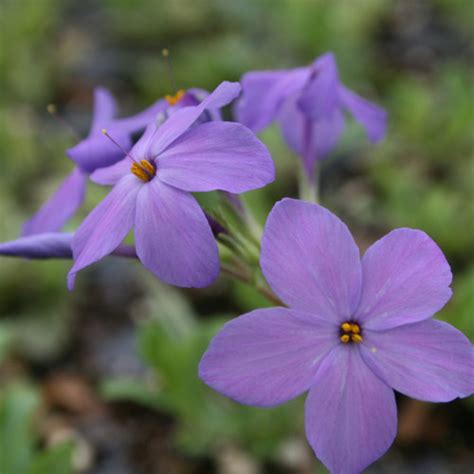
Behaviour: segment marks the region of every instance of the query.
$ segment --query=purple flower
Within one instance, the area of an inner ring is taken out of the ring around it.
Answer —
[[[407,228],[394,230],[371,246],[360,261],[358,248],[345,224],[322,206],[285,198],[275,205],[267,221],[262,242],[261,266],[268,282],[277,295],[289,306],[256,310],[227,323],[211,343],[200,364],[200,377],[211,387],[241,403],[265,407],[271,407],[287,401],[308,390],[305,421],[307,437],[318,458],[335,474],[358,473],[384,453],[395,439],[397,423],[394,390],[420,400],[442,402],[470,395],[474,389],[474,366],[473,347],[467,338],[451,325],[430,318],[451,298],[451,270],[442,252],[424,232]]]
[[[76,166],[59,187],[53,195],[37,212],[33,217],[24,224],[22,236],[44,233],[55,232],[61,229],[68,220],[72,217],[83,202],[88,174],[98,168],[112,165],[124,157],[119,149],[102,135],[101,130],[106,127],[114,137],[125,149],[129,150],[132,144],[130,136],[133,133],[142,129],[161,111],[165,110],[168,105],[165,100],[159,101],[144,111],[130,118],[115,119],[117,109],[115,99],[106,89],[99,87],[94,90],[94,111],[92,123],[89,135],[75,146],[67,150],[66,154],[75,162]]]
[[[181,108],[159,127],[154,124],[148,126],[143,136],[132,149],[128,157],[111,167],[98,170],[91,177],[100,184],[115,185],[110,193],[87,217],[77,231],[72,242],[74,264],[70,272],[68,286],[72,288],[76,272],[99,260],[117,247],[133,227],[137,254],[143,265],[165,282],[176,285],[200,287],[207,286],[217,277],[219,270],[219,256],[216,242],[204,213],[191,193],[218,190],[239,193],[264,186],[274,179],[274,166],[268,151],[252,132],[240,124],[222,121],[199,123],[203,115],[231,102],[240,92],[240,84],[224,82],[197,106]]]
[[[316,161],[324,158],[336,145],[344,129],[344,120],[343,109],[348,110],[364,127],[370,141],[376,142],[382,139],[385,133],[387,116],[383,109],[359,96],[344,86],[340,80],[334,55],[330,53],[326,53],[314,61],[311,66],[287,70],[248,72],[242,78],[243,95],[236,108],[237,119],[256,133],[268,126],[272,121],[277,120],[287,145],[303,159],[304,166],[309,176],[313,174]]]

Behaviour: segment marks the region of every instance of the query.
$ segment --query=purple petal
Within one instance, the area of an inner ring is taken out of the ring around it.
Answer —
[[[97,169],[90,176],[91,181],[101,185],[114,185],[124,177],[131,174],[131,167],[133,163],[129,157],[126,157],[111,166]]]
[[[316,121],[309,120],[298,108],[296,97],[291,97],[283,105],[279,114],[279,122],[283,137],[289,148],[298,154],[303,160],[306,171],[310,177],[313,175],[314,168],[316,161],[325,158],[335,147],[344,130],[345,123],[343,114],[339,109],[335,109],[327,116]]]
[[[278,113],[277,119],[281,130],[282,135],[288,147],[301,157],[303,157],[305,148],[305,128],[308,121],[297,106],[297,96],[294,95],[283,102]]]
[[[333,474],[348,474],[359,473],[385,453],[392,444],[396,434],[397,426],[396,404],[393,390],[378,378],[363,362],[357,348],[340,345],[324,359],[314,381],[314,386],[310,391],[305,407],[305,417],[306,435],[317,456]]]
[[[0,243],[0,255],[9,256],[22,257],[36,259],[63,258],[72,258],[71,242],[73,234],[69,233],[61,233],[51,232],[25,236],[9,242]]]
[[[62,183],[58,189],[33,217],[24,224],[22,232],[22,236],[44,233],[55,232],[61,229],[76,212],[83,202],[86,187],[87,177],[77,168],[75,168]]]
[[[170,144],[184,133],[190,126],[194,124],[205,111],[223,107],[237,97],[241,89],[239,83],[226,82],[222,82],[215,90],[198,105],[193,107],[186,107],[177,111],[162,125],[157,130],[150,145],[149,153],[149,157],[155,157],[167,148]]]
[[[210,227],[205,215],[192,195],[169,186],[155,178],[143,186],[138,196],[135,224],[135,237],[137,254],[143,265],[159,278],[167,283],[183,287],[207,287],[219,274],[219,258],[217,246]]]
[[[367,329],[382,330],[427,319],[443,307],[453,294],[449,286],[452,280],[451,270],[441,250],[431,238],[422,231],[410,229],[398,229],[391,232],[371,246],[362,259],[363,275],[363,283],[360,302],[355,316]]]
[[[207,384],[219,392],[241,403],[265,407],[274,406],[289,400],[301,394],[311,386],[318,368],[324,357],[335,345],[339,345],[337,326],[310,314],[284,308],[272,308],[253,311],[227,323],[211,343],[200,364],[199,375]]]
[[[0,243],[0,255],[16,257],[22,257],[30,259],[41,259],[72,258],[72,246],[73,233],[55,232],[57,233],[47,233],[37,234],[19,238],[9,242]],[[136,258],[135,247],[126,245],[119,245],[112,253],[112,255],[129,258]]]
[[[351,113],[358,122],[365,128],[368,139],[374,143],[379,141],[384,137],[387,125],[387,114],[385,110],[377,105],[364,99],[342,85],[340,91],[341,102]]]
[[[113,143],[106,136],[99,132],[83,140],[73,147],[67,150],[66,153],[84,172],[91,173],[98,168],[111,166],[124,157],[123,151]],[[106,129],[112,138],[119,143],[123,149],[130,150],[131,146],[131,140],[128,132],[111,127]]]
[[[151,141],[154,137],[160,125],[155,121],[148,124],[143,134],[130,151],[130,155],[134,160],[139,161],[139,160],[153,158],[147,154],[150,147]]]
[[[324,159],[336,146],[345,128],[345,122],[343,114],[339,109],[335,109],[331,114],[313,123],[308,149],[308,159],[317,160]]]
[[[134,220],[137,195],[144,184],[132,174],[120,180],[117,184],[99,205],[89,214],[75,233],[72,243],[74,262],[68,276],[68,287],[72,290],[76,273],[85,267],[99,260],[113,251],[124,239],[132,227]]]
[[[285,99],[301,89],[309,75],[309,68],[300,68],[286,71],[259,71],[246,73],[241,79],[243,93],[241,98],[237,104],[235,110],[237,120],[255,132],[259,132],[267,126],[275,119],[280,107]]]
[[[311,68],[311,75],[304,87],[298,101],[298,105],[301,111],[311,120],[320,120],[332,114],[339,105],[339,87],[340,83],[335,58],[332,53],[326,53],[317,59]]]
[[[465,397],[471,395],[474,390],[474,358],[473,347],[467,338],[459,331],[449,324],[435,320],[427,320],[418,323],[401,326],[385,331],[376,332],[368,330],[364,331],[364,342],[361,346],[362,355],[365,361],[379,377],[396,390],[416,399],[434,402],[446,402],[458,397]]]
[[[199,88],[189,88],[187,92],[183,99],[190,98],[191,100],[184,101],[186,107],[188,104],[189,106],[192,99],[194,101],[194,105],[196,105],[203,101],[205,98],[209,96],[209,91]],[[209,114],[212,121],[222,120],[222,115],[220,109],[216,108],[217,109],[208,109]]]
[[[165,99],[160,99],[149,107],[141,112],[132,116],[119,119],[114,121],[114,126],[125,131],[129,133],[133,133],[137,131],[146,127],[149,123],[153,122],[160,113],[164,112],[168,108],[168,104]]]
[[[189,130],[171,145],[157,160],[158,175],[160,180],[175,187],[186,191],[199,192],[218,190],[240,193],[261,187],[274,180],[274,165],[266,146],[249,130],[240,124],[229,122],[209,122],[193,128]]]
[[[99,133],[101,129],[108,126],[117,113],[117,105],[115,100],[111,93],[106,89],[102,87],[98,87],[94,89],[94,108],[93,117],[90,134],[89,136]]]
[[[310,312],[334,322],[339,322],[349,319],[358,303],[361,283],[361,269],[358,249],[346,225],[333,214],[321,206],[293,199],[286,198],[276,204],[268,217],[263,236],[260,262],[264,274],[271,287],[284,302],[293,308]]]

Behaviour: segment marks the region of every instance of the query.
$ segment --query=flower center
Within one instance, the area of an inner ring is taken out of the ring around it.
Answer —
[[[358,323],[353,321],[348,321],[341,324],[340,329],[340,341],[345,344],[350,342],[359,343],[363,340],[361,333],[361,329]]]
[[[181,89],[180,89],[173,95],[165,95],[165,99],[171,107],[175,105],[182,99],[185,94],[185,90]]]
[[[146,160],[141,160],[140,163],[134,162],[131,167],[131,172],[140,179],[145,182],[149,182],[156,174],[156,170],[153,164]]]

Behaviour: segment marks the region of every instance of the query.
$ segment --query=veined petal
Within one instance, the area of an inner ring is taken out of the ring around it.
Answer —
[[[117,113],[117,105],[115,100],[111,93],[106,89],[102,87],[98,87],[94,89],[94,105],[93,118],[91,126],[91,130],[89,136],[99,133],[101,129],[108,126]]]
[[[0,255],[9,256],[22,257],[36,259],[63,258],[72,258],[72,253],[71,244],[73,233],[67,233],[51,232],[49,233],[43,233],[25,236],[12,241],[0,243]]]
[[[321,206],[298,200],[286,198],[276,204],[268,217],[263,236],[260,262],[264,274],[271,287],[284,302],[293,308],[310,312],[334,322],[349,320],[359,300],[361,281],[361,269],[358,249],[346,225],[333,214]]]
[[[87,177],[77,168],[74,169],[51,197],[37,212],[33,217],[24,224],[22,232],[22,236],[44,233],[55,232],[61,229],[76,212],[81,205],[84,199]]]
[[[434,402],[446,402],[458,397],[462,398],[471,395],[474,391],[474,356],[473,347],[469,340],[459,331],[449,324],[431,319],[417,323],[401,326],[385,331],[364,331],[364,340],[360,347],[363,358],[370,368],[391,387],[400,392],[417,399]]]
[[[200,364],[199,375],[204,382],[219,392],[241,403],[266,407],[278,405],[299,395],[309,388],[325,355],[339,343],[337,326],[310,314],[285,308],[271,308],[253,311],[228,322],[212,341]]]
[[[392,231],[369,248],[362,259],[363,275],[363,282],[360,303],[355,318],[364,323],[364,327],[375,330],[382,330],[427,319],[443,307],[450,298],[452,293],[450,287],[452,276],[449,265],[441,250],[431,238],[422,231],[404,228]]]
[[[298,100],[298,105],[301,111],[311,120],[318,120],[326,117],[332,114],[339,105],[339,85],[340,83],[335,58],[332,53],[326,53],[316,60],[311,68],[310,77],[307,81]]]
[[[223,107],[237,97],[241,89],[240,84],[235,82],[234,83],[224,81],[208,96],[198,105],[193,107],[185,107],[177,111],[158,128],[151,141],[149,151],[148,149],[149,158],[156,156],[165,150],[168,146],[185,132],[190,126],[194,124],[205,111]]]
[[[159,179],[164,182],[185,191],[199,192],[217,190],[222,190],[236,193],[240,193],[261,187],[274,180],[274,165],[267,148],[250,130],[240,124],[229,122],[209,122],[193,128],[186,132],[161,154],[157,160]]]
[[[123,151],[113,143],[105,136],[99,132],[83,140],[73,147],[67,150],[66,153],[84,172],[91,173],[98,168],[111,166],[124,157]],[[131,140],[128,133],[122,130],[111,127],[107,131],[113,139],[119,143],[123,149],[130,150],[131,146]]]
[[[354,117],[365,129],[368,139],[374,143],[379,141],[384,137],[387,125],[388,114],[384,109],[374,103],[370,102],[356,94],[352,91],[342,85],[340,88],[340,94],[341,102],[351,113]]]
[[[193,196],[186,192],[174,188],[155,178],[143,186],[137,198],[137,208],[135,222],[135,230],[136,252],[143,265],[159,278],[167,283],[183,287],[206,287],[219,275],[219,260],[218,249],[209,224],[204,213]]]
[[[283,71],[257,71],[244,74],[241,81],[243,93],[235,108],[237,120],[249,128],[256,133],[260,131],[270,124],[276,117],[280,107],[285,99],[300,90],[309,76],[309,68],[298,68],[293,70]]]
[[[94,209],[86,218],[76,232],[73,239],[72,244],[74,263],[68,275],[68,288],[73,289],[76,273],[85,267],[101,259],[112,252],[124,239],[132,227],[134,221],[137,196],[144,183],[133,175],[121,179],[106,197]]]
[[[362,361],[357,348],[340,345],[325,357],[316,376],[305,405],[305,417],[306,435],[316,455],[326,466],[332,474],[358,474],[385,453],[393,442],[397,429],[396,405],[393,390],[378,378]]]

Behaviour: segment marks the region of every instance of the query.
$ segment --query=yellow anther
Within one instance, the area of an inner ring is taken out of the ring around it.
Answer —
[[[360,334],[360,329],[359,325],[355,323],[352,323],[350,324],[351,328],[351,332],[354,334]]]
[[[141,165],[151,177],[155,176],[156,172],[155,168],[149,161],[145,160],[141,160],[140,165],[141,163]]]
[[[359,334],[352,334],[351,337],[352,341],[358,343],[362,342],[363,339],[361,335]]]
[[[145,160],[141,160],[140,163],[134,162],[131,167],[131,172],[140,179],[145,182],[149,182],[155,175],[156,171],[153,165],[149,161]]]
[[[185,94],[185,90],[181,89],[180,89],[173,95],[165,95],[165,99],[171,107],[177,103],[182,99]]]
[[[167,57],[169,56],[169,50],[167,48],[163,48],[162,51],[162,56],[166,58]]]
[[[347,332],[345,333],[351,332],[352,326],[350,323],[346,322],[341,325],[341,327],[342,331]]]
[[[347,334],[343,334],[345,335],[340,336],[340,339],[342,343],[347,344],[350,340],[350,336]]]

